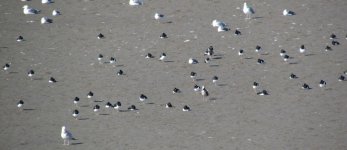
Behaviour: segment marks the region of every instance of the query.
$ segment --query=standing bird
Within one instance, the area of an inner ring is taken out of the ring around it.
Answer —
[[[283,58],[283,59],[286,63],[290,57],[288,55],[284,55]]]
[[[190,73],[190,77],[193,81],[194,82],[196,78],[197,74],[198,73],[192,72]]]
[[[164,106],[167,108],[172,108],[174,106],[169,102]]]
[[[259,83],[255,82],[253,82],[253,86],[252,87],[257,94],[257,90],[259,86]]]
[[[123,75],[125,73],[121,70],[120,69],[117,73],[118,76]]]
[[[257,45],[255,49],[255,53],[256,51],[259,55],[262,50],[261,46]]]
[[[241,32],[240,31],[236,29],[234,33],[236,35],[241,35]]]
[[[63,145],[70,145],[70,140],[77,140],[71,135],[73,134],[69,131],[65,129],[67,128],[64,126],[63,127],[62,125],[61,136],[64,141]]]
[[[319,88],[320,87],[322,88],[326,86],[326,82],[323,80],[321,80],[319,84]]]
[[[29,70],[28,74],[27,72],[28,77],[32,78],[31,79],[32,81],[33,78],[31,77],[33,77],[35,73],[34,70]]]
[[[302,89],[308,90],[311,89],[308,84],[304,83],[302,86]]]
[[[336,39],[336,35],[335,34],[331,34],[330,37],[330,39],[333,39],[331,40]]]
[[[195,92],[199,92],[201,88],[201,87],[195,84],[193,88],[193,89]]]
[[[75,109],[72,114],[73,117],[77,120],[78,120],[79,111],[76,109]]]
[[[137,110],[136,106],[134,105],[132,105],[128,107],[128,110],[133,111],[133,110]]]
[[[105,105],[105,108],[110,108],[114,106],[109,102],[108,101]]]
[[[113,106],[114,109],[119,110],[119,109],[121,106],[121,102],[119,101],[117,101]]]
[[[305,53],[306,50],[304,45],[301,45],[299,51],[301,53]]]
[[[210,62],[210,58],[205,58],[204,63],[209,63]]]
[[[326,46],[325,51],[332,51],[332,48],[330,46]]]
[[[143,94],[141,94],[139,98],[140,101],[143,102],[147,100],[147,96],[146,96]]]
[[[154,14],[154,19],[158,21],[159,23],[164,17],[164,15],[157,12]]]
[[[217,82],[219,78],[217,76],[213,76],[212,81],[216,86],[217,84]]]
[[[101,64],[101,60],[102,60],[104,56],[101,54],[99,54],[97,60],[98,58],[98,60]]]
[[[77,108],[78,106],[78,102],[79,104],[80,98],[79,97],[75,97],[73,101],[73,103],[74,103]]]
[[[162,61],[164,61],[167,55],[165,54],[167,53],[162,53],[160,56],[159,60]]]
[[[21,112],[23,109],[24,101],[23,100],[19,100],[17,103],[17,106]]]
[[[265,64],[265,61],[262,59],[258,59],[257,62],[259,64]]]
[[[209,96],[209,92],[207,90],[203,85],[201,89],[201,94],[203,97],[203,101],[205,101],[205,97]]]
[[[116,62],[116,59],[114,57],[110,57],[110,59],[109,63],[112,64]]]
[[[207,56],[212,57],[214,54],[214,50],[213,46],[209,46],[206,50],[204,54],[205,55],[209,55]]]
[[[3,70],[6,71],[10,68],[10,63],[6,63],[3,67]]]
[[[283,49],[281,49],[280,52],[280,56],[283,57],[286,53],[287,52]]]
[[[240,49],[238,53],[239,56],[242,56],[244,54],[244,50],[242,49]]]
[[[93,97],[94,95],[95,94],[91,91],[87,94],[87,98],[89,98],[89,99]]]
[[[252,7],[248,6],[246,2],[244,2],[243,9],[243,13],[246,14],[246,18],[244,19],[251,19],[251,15],[255,13],[254,9]]]
[[[100,106],[99,105],[95,105],[93,108],[93,110],[96,114],[100,109]]]

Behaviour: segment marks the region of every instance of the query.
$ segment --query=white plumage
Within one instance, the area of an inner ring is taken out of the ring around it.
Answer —
[[[129,5],[134,6],[143,5],[143,0],[129,0]]]
[[[52,13],[53,16],[57,16],[61,15],[60,11],[56,10],[53,10]]]
[[[190,57],[188,63],[191,64],[197,64],[199,62],[195,59],[191,58]]]
[[[30,14],[36,14],[40,13],[40,10],[34,9],[35,8],[31,8],[27,5],[24,5],[23,8],[23,13],[27,15]]]
[[[245,2],[243,6],[243,11],[245,15],[246,13],[246,19],[251,19],[251,15],[255,13],[255,12],[252,7],[248,6],[246,2]]]
[[[48,4],[53,3],[53,0],[42,0],[41,3],[44,4]]]
[[[62,126],[61,135],[61,136],[64,141],[63,145],[70,145],[70,140],[73,140],[74,139],[71,133],[72,132],[67,131],[65,126]]]
[[[41,24],[49,24],[53,22],[53,20],[46,17],[42,17],[41,20]]]

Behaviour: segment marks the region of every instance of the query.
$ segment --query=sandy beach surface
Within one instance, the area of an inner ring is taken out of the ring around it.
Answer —
[[[129,6],[128,0],[57,0],[51,4],[43,4],[38,0],[23,2],[19,0],[2,0],[0,4],[0,65],[11,63],[10,69],[6,71],[0,70],[0,150],[45,150],[49,149],[118,150],[220,150],[347,150],[347,81],[337,81],[347,68],[347,8],[347,0],[246,0],[257,12],[247,21],[242,11],[243,0],[146,0],[143,6]],[[60,134],[62,125],[67,126],[77,140],[72,141],[72,145],[64,146]],[[108,100],[112,103],[122,101],[121,110],[126,110],[131,105],[136,105],[139,110],[119,112],[103,107]],[[210,25],[213,19],[223,20],[231,30],[227,32],[219,32]],[[194,84],[206,87],[210,94],[205,102],[201,95],[193,91]],[[204,63],[204,50],[210,46],[214,47],[215,55],[208,65]],[[23,4],[42,10],[39,15],[23,15]],[[259,82],[259,89],[266,89],[270,95],[258,96],[252,88],[253,81]],[[285,63],[278,53],[283,48],[291,58],[289,63]],[[165,19],[160,22],[154,20],[153,16],[155,12],[164,13]],[[40,24],[40,20],[44,15],[54,20],[52,24]],[[334,47],[329,38],[332,33],[336,34],[339,45]],[[293,10],[297,15],[291,16],[282,16],[283,9]],[[21,98],[24,102],[24,110],[20,112],[16,105]],[[79,120],[75,120],[71,114],[77,108],[80,112]],[[95,114],[92,107],[98,103],[101,107],[99,115]],[[303,43],[306,48],[306,56],[299,53],[298,49]],[[140,93],[148,96],[147,103],[139,102]],[[263,48],[263,54],[259,55],[254,51],[257,44]],[[197,59],[200,63],[193,65],[187,64],[190,57]],[[196,72],[198,81],[193,82],[189,75],[192,71]],[[167,55],[166,62],[158,61],[159,57],[164,51]],[[26,74],[31,69],[36,70],[32,81]],[[62,16],[52,16],[52,9],[61,10]],[[303,91],[301,87],[305,82],[313,89]],[[79,108],[73,104],[73,98],[80,97]],[[211,78],[215,75],[219,77],[218,85],[214,85]],[[328,83],[325,88],[318,87],[320,79]],[[93,91],[95,95],[91,100],[86,98],[88,91]],[[190,106],[191,112],[182,112],[183,105]],[[168,109],[163,106],[170,101],[175,107]],[[152,53],[156,58],[145,59],[146,53]],[[111,64],[106,63],[112,57],[116,57],[116,63]],[[158,38],[163,31],[168,35],[167,39]],[[18,43],[16,39],[20,34],[26,40]],[[245,53],[242,59],[238,54],[239,49],[243,49]],[[288,79],[291,73],[297,74],[298,79]],[[52,84],[47,81],[53,76],[58,82]],[[172,94],[174,87],[181,89],[181,93]],[[100,64],[97,58],[100,53],[105,57]],[[256,64],[258,58],[264,59],[266,64]],[[121,69],[126,74],[118,77],[116,72]],[[243,33],[238,36],[234,35],[235,28]],[[105,39],[96,39],[99,33],[105,35]],[[327,45],[331,47],[331,51],[324,50]]]

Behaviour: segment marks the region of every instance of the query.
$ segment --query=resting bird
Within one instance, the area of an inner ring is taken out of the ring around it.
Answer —
[[[64,141],[63,145],[70,145],[70,140],[77,140],[72,136],[71,132],[67,131],[65,126],[62,126],[61,135],[61,136]]]

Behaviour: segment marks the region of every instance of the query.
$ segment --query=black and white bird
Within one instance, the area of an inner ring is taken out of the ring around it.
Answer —
[[[96,114],[100,109],[100,106],[99,105],[95,105],[93,108],[93,110]]]
[[[305,53],[306,50],[304,45],[301,45],[299,49],[300,54],[301,53]]]
[[[75,109],[72,114],[73,117],[77,120],[78,120],[79,111],[76,109]]]
[[[169,102],[164,106],[167,108],[172,108],[174,106]]]
[[[326,82],[323,80],[321,80],[319,84],[319,88],[320,87],[322,88],[326,86]]]
[[[174,94],[182,92],[179,90],[181,89],[176,88],[174,88],[172,92]]]
[[[23,8],[23,12],[25,15],[38,14],[40,13],[40,10],[32,8],[27,5],[24,5]]]
[[[243,48],[242,50],[241,48],[238,53],[239,56],[243,56],[244,52]]]
[[[218,26],[217,31],[218,32],[223,32],[231,30],[227,27],[225,26]]]
[[[330,46],[326,46],[325,51],[332,51],[332,48]]]
[[[118,76],[124,75],[124,72],[121,70],[120,69],[117,73]]]
[[[137,110],[136,106],[134,105],[132,105],[128,107],[128,110],[133,111],[133,110]]]
[[[187,112],[187,111],[191,111],[190,107],[186,105],[185,104],[182,110],[182,111]]]
[[[259,92],[258,91],[257,95],[264,96],[264,95],[268,95],[268,92],[265,90],[263,90]]]
[[[99,54],[98,57],[98,61],[100,61],[105,57],[101,54]]]
[[[280,52],[280,56],[283,57],[286,53],[287,52],[283,49],[281,49]]]
[[[198,61],[196,59],[190,58],[189,57],[188,63],[191,64],[198,64]]]
[[[132,6],[139,6],[144,4],[144,0],[129,0],[129,5]]]
[[[209,46],[206,50],[204,54],[205,55],[209,56],[210,57],[214,55],[214,50],[213,46]]]
[[[217,85],[217,81],[220,79],[216,76],[213,76],[212,79],[212,83],[216,85]]]
[[[101,33],[99,33],[97,37],[98,39],[102,39],[106,37]]]
[[[10,63],[6,63],[3,67],[4,72],[5,71],[9,70],[10,66]]]
[[[205,58],[204,63],[209,63],[210,62],[210,58],[206,57],[208,58]]]
[[[260,53],[262,50],[261,46],[257,45],[255,49],[255,52]]]
[[[114,109],[119,110],[119,109],[121,106],[122,105],[120,101],[117,101],[113,106]]]
[[[116,59],[114,57],[110,57],[110,59],[109,63],[112,64],[116,62]]]
[[[197,73],[193,72],[190,73],[190,77],[194,82],[196,79]]]
[[[24,101],[23,100],[19,100],[17,103],[17,108],[18,106],[19,110],[23,110]]]
[[[203,101],[205,101],[205,97],[208,97],[209,95],[209,93],[207,89],[203,86],[202,86],[201,90],[201,94],[203,97]]]
[[[53,19],[51,19],[47,17],[42,17],[41,20],[41,24],[48,24],[53,23]]]
[[[47,4],[54,3],[54,1],[52,0],[41,0],[42,5],[43,4]]]
[[[255,91],[259,86],[259,83],[255,82],[253,82],[253,86],[252,86]]]
[[[27,74],[29,78],[30,77],[32,80],[32,76],[33,77],[35,73],[34,70],[29,70]]]
[[[330,35],[330,39],[334,40],[335,38],[336,40],[336,35],[334,33]]]
[[[236,35],[241,35],[241,31],[240,31],[236,29],[234,33]]]
[[[155,57],[150,53],[146,53],[148,54],[145,56],[146,59],[153,58]]]
[[[243,8],[243,12],[246,16],[245,20],[246,19],[251,19],[251,15],[255,13],[254,9],[252,7],[248,6],[246,2],[244,2]]]
[[[17,42],[21,42],[25,40],[24,39],[23,36],[18,36],[16,40]]]
[[[338,79],[338,81],[345,81],[345,76],[341,75]]]
[[[169,38],[168,37],[166,33],[162,33],[160,36],[161,39]]]
[[[154,19],[158,21],[158,22],[164,18],[164,15],[157,12],[154,14]]]
[[[303,87],[301,88],[306,90],[311,89],[308,84],[305,83],[301,86]]]
[[[332,42],[332,45],[336,46],[341,44],[337,41],[335,40],[334,40],[332,40],[331,44]]]
[[[63,145],[70,145],[70,141],[72,140],[76,140],[73,136],[71,132],[67,130],[65,126],[62,126],[61,134],[61,138],[62,138],[64,142]]]
[[[162,61],[164,61],[167,56],[166,53],[162,53],[160,56],[159,60]]]
[[[146,95],[142,94],[141,94],[139,98],[140,101],[143,102],[147,100],[148,99]]]
[[[284,9],[282,13],[284,17],[285,16],[290,16],[295,15],[295,12],[285,9]]]
[[[52,16],[57,16],[61,15],[61,12],[55,9],[52,11]]]
[[[50,78],[48,82],[51,83],[56,83],[57,81],[55,78],[51,77]]]
[[[89,99],[93,97],[94,95],[95,94],[91,91],[87,94],[87,98],[89,98]]]
[[[114,106],[109,102],[108,101],[105,105],[105,108],[112,108]]]
[[[283,58],[283,59],[286,63],[290,57],[288,55],[284,55]]]
[[[201,87],[195,84],[193,88],[193,89],[195,92],[199,92],[201,88]]]
[[[77,108],[78,106],[78,102],[79,104],[80,98],[79,97],[75,97],[73,101],[73,103],[74,103]]]
[[[295,79],[298,78],[295,74],[291,73],[289,78],[291,79]]]
[[[265,64],[265,61],[262,59],[258,59],[257,62],[259,64]]]

